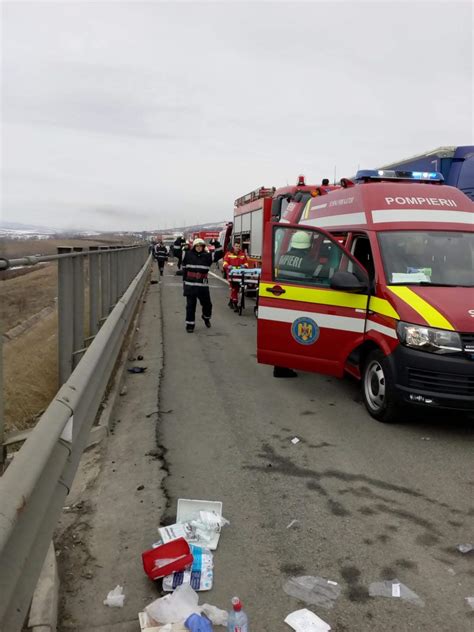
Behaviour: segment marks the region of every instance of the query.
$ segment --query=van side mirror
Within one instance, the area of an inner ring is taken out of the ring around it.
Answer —
[[[360,280],[354,273],[346,271],[336,271],[332,277],[330,283],[330,288],[338,290],[351,292],[366,292],[368,289],[368,279]]]

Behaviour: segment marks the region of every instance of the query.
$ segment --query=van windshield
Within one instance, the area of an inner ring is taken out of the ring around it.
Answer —
[[[453,286],[474,286],[474,233],[470,232],[432,231],[391,231],[379,233],[378,237],[387,281],[387,284]]]

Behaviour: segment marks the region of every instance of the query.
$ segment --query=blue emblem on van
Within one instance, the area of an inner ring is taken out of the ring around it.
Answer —
[[[315,343],[319,337],[320,329],[314,320],[308,317],[301,317],[292,322],[291,331],[293,337],[298,344],[309,345]]]

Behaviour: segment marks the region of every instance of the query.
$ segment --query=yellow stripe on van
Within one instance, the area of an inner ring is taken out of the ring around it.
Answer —
[[[388,286],[388,289],[404,301],[417,312],[419,313],[428,324],[433,327],[451,330],[455,329],[449,321],[436,309],[412,290],[410,288],[402,286]]]
[[[400,320],[400,316],[388,300],[372,296],[369,303],[369,310],[376,313],[399,320]]]
[[[261,282],[259,288],[259,295],[263,297],[272,298],[318,304],[328,305],[366,310],[367,306],[367,295],[357,294],[327,289],[317,288],[311,288],[292,286],[276,282],[270,284]],[[399,319],[398,315],[388,301],[375,297],[371,297],[369,310],[394,318]],[[267,288],[272,288],[279,284],[286,292],[278,297],[267,291]]]

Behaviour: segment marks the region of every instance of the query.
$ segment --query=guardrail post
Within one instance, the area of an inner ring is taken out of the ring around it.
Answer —
[[[3,368],[3,327],[0,321],[0,476],[1,476],[5,462],[6,458],[6,448],[4,445],[4,391]]]
[[[89,326],[89,336],[91,337],[96,335],[99,329],[99,276],[100,272],[99,265],[99,260],[98,247],[90,247],[89,250]]]
[[[118,297],[121,297],[123,295],[125,286],[125,257],[126,253],[121,250],[117,251],[118,275]]]
[[[110,288],[110,254],[103,252],[100,256],[101,291],[101,321],[105,320],[109,313],[111,303]],[[101,247],[100,251],[107,251],[109,247]]]
[[[109,252],[110,262],[110,281],[111,293],[110,310],[116,304],[118,296],[118,280],[117,257],[117,252]]]
[[[84,257],[73,257],[74,282],[73,283],[73,309],[74,313],[73,320],[73,367],[77,366],[80,359],[80,355],[75,353],[83,348],[84,344]],[[75,247],[73,252],[82,252],[84,248]]]
[[[135,257],[136,251],[132,250],[128,252],[127,273],[127,285],[129,285],[134,277],[135,275]]]
[[[58,259],[58,356],[59,378],[59,386],[63,385],[72,373],[73,361],[73,317],[74,313],[73,308],[73,263],[70,257]],[[57,249],[58,254],[65,254],[71,252],[71,248],[62,247]]]

